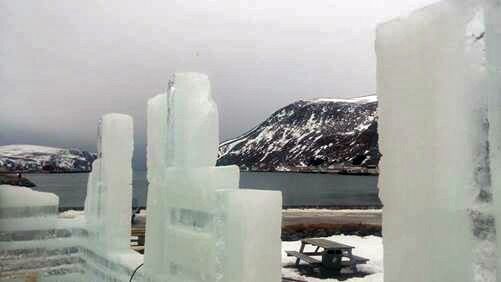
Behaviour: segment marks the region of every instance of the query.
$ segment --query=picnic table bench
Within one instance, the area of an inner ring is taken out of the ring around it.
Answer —
[[[357,265],[368,263],[369,259],[353,255],[352,251],[355,247],[325,239],[305,239],[301,241],[301,246],[299,251],[286,251],[287,256],[292,256],[297,258],[295,264],[298,266],[301,260],[313,266],[322,266],[339,271],[343,267],[350,267],[355,273],[357,270]],[[305,252],[304,250],[306,245],[311,245],[316,247],[315,251],[311,252]],[[314,256],[321,256],[321,260],[314,258]],[[343,260],[343,258],[347,258],[347,260]]]
[[[145,229],[143,228],[131,228],[130,243],[130,248],[138,252],[143,254],[145,249],[144,245],[145,243]]]

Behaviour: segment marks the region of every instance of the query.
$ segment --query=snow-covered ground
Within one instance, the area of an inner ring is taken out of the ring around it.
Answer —
[[[353,246],[355,247],[353,254],[370,259],[368,263],[364,265],[359,265],[358,268],[361,272],[370,273],[370,274],[362,278],[352,278],[342,281],[355,282],[383,282],[383,246],[381,237],[373,236],[362,237],[358,236],[353,236],[338,235],[325,238],[337,242]],[[321,279],[303,276],[298,272],[296,268],[286,266],[294,265],[295,257],[286,257],[285,250],[299,250],[300,246],[300,241],[295,241],[291,242],[282,242],[282,266],[283,264],[282,273],[283,277],[302,281],[313,282],[320,281],[324,282],[341,281],[336,279]],[[305,251],[314,251],[313,246],[307,246]]]
[[[349,215],[382,215],[382,209],[283,209],[283,215],[290,216],[306,216],[304,215],[310,216],[321,215],[319,216],[328,215],[344,216]]]

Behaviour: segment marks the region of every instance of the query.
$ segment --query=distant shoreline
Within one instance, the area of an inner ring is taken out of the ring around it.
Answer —
[[[318,210],[331,211],[336,212],[334,211],[356,210],[379,210],[383,208],[383,205],[330,205],[325,206],[321,205],[288,205],[286,206],[282,206],[282,211],[306,210]],[[82,211],[85,207],[59,207],[59,212],[71,211],[72,210],[78,211]],[[132,208],[142,210],[147,210],[147,206],[138,206]]]
[[[284,170],[251,170],[241,169],[240,172],[263,173],[295,173],[316,174],[328,174],[347,175],[370,176],[379,176],[379,170],[374,168],[358,168],[350,167],[343,169],[303,169],[303,168]]]
[[[89,173],[92,171],[41,171],[39,172],[24,172],[24,174],[76,174],[85,173]]]
[[[254,170],[240,169],[241,172],[260,173],[293,173],[316,174],[348,175],[359,176],[379,176],[379,169],[369,168],[350,167],[345,169],[306,169],[302,168],[285,170]],[[25,172],[19,171],[23,174],[70,174],[89,173],[92,171],[27,171]],[[0,175],[7,174],[7,175],[20,173],[15,171],[10,172],[6,172],[0,172]],[[135,171],[146,171],[141,169]]]
[[[89,173],[92,171],[2,171],[1,173],[0,171],[0,176],[3,175],[14,175],[20,173],[24,175],[37,174],[72,174],[85,173]]]
[[[27,187],[31,188],[32,187],[36,187],[36,184],[31,181],[25,177],[21,176],[20,178],[16,173],[1,173],[0,176],[0,185],[10,185],[14,186]]]

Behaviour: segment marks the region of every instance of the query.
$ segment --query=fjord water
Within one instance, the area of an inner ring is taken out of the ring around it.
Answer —
[[[355,208],[380,207],[381,203],[378,198],[377,176],[366,176],[308,173],[248,172],[241,172],[240,187],[245,188],[251,187],[257,189],[282,191],[284,207],[314,207],[337,208]],[[60,209],[82,209],[85,197],[88,173],[77,173],[75,174],[30,174],[26,176],[36,184],[35,190],[54,193],[60,197]],[[145,171],[133,171],[133,188],[134,206],[146,206],[147,183]]]

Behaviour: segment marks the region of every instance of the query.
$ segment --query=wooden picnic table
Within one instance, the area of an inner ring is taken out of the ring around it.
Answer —
[[[327,250],[343,250],[350,251],[355,248],[355,247],[347,245],[333,241],[325,239],[305,239],[303,240],[302,241],[302,245],[303,249],[306,244],[310,244],[315,246],[318,248],[323,248]]]
[[[357,270],[356,265],[366,263],[369,259],[353,255],[352,251],[355,247],[329,240],[325,239],[305,239],[301,241],[301,246],[299,252],[295,251],[286,251],[287,255],[296,257],[296,265],[299,265],[300,259],[312,265],[320,265],[334,269],[339,270],[343,267],[351,267],[355,273]],[[315,252],[305,252],[304,250],[306,245],[312,245],[316,247]],[[320,256],[322,257],[321,261],[312,256]],[[342,261],[343,256],[349,260],[347,261]]]

